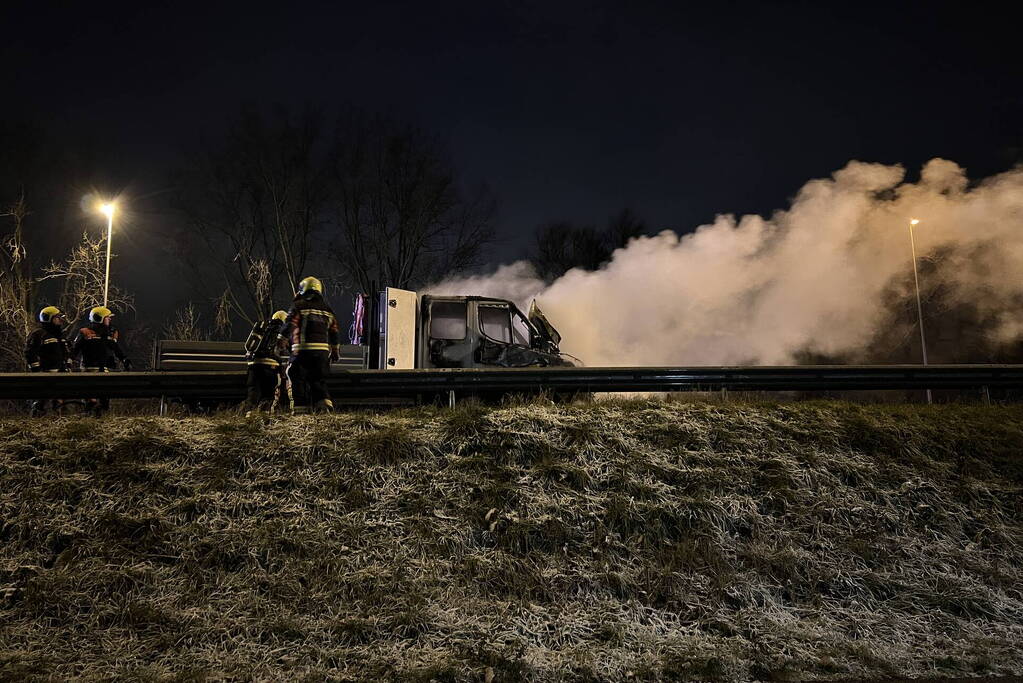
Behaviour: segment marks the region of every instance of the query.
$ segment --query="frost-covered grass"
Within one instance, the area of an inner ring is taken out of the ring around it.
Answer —
[[[206,419],[116,418],[104,420],[0,421],[0,679],[53,678],[213,679],[606,680],[841,678],[1023,674],[1023,407],[869,406],[838,403],[726,404],[611,401],[569,406],[532,403],[265,420],[226,416]]]

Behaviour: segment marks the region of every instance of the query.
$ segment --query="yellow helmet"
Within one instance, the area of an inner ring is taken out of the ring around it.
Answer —
[[[104,306],[98,306],[91,309],[88,317],[91,322],[96,323],[102,323],[106,317],[113,316],[113,312],[108,308]]]
[[[306,277],[298,283],[298,293],[299,295],[307,298],[312,292],[316,292],[322,294],[323,290],[322,284],[320,280],[314,277]]]
[[[272,315],[271,319],[275,319],[280,321],[285,322],[287,318],[287,312],[283,310],[278,310]]]
[[[64,314],[55,306],[48,306],[40,310],[38,317],[39,321],[43,323],[50,323],[54,317],[61,316]]]

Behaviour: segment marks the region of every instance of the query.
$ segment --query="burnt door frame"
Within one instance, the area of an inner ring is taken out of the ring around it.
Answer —
[[[445,296],[423,295],[420,308],[422,320],[420,338],[420,368],[467,368],[478,367],[474,359],[479,340],[472,317],[475,310],[469,298],[460,296]],[[459,303],[465,307],[465,336],[461,339],[436,339],[431,336],[433,320],[433,306],[437,303]]]
[[[537,332],[528,319],[513,302],[496,300],[484,300],[476,302],[476,323],[479,330],[481,340],[474,357],[480,367],[530,367],[560,365],[561,361],[534,348],[533,343],[537,336]],[[481,310],[488,308],[501,308],[506,311],[508,322],[508,343],[485,335]],[[516,313],[526,326],[530,336],[529,345],[524,345],[516,342],[515,337],[513,317]]]

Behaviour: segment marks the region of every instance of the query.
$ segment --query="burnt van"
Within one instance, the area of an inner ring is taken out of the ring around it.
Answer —
[[[332,370],[385,370],[477,368],[573,367],[576,363],[560,351],[561,336],[534,302],[526,315],[511,301],[491,297],[420,295],[413,291],[388,288],[373,297],[362,295],[357,296],[349,343],[342,345],[340,359],[332,364]],[[219,342],[159,340],[155,349],[154,369],[167,371],[246,370],[243,342]]]

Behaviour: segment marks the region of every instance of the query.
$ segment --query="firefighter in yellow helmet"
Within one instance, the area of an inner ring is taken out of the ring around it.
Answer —
[[[38,314],[39,327],[30,334],[26,342],[25,351],[26,361],[30,372],[65,372],[69,370],[69,350],[63,327],[64,315],[56,306],[46,306]],[[31,406],[31,415],[36,416],[46,413],[47,404],[46,400],[35,400]],[[54,411],[58,410],[63,402],[55,398],[51,403]]]
[[[286,350],[286,342],[280,335],[287,317],[287,311],[279,310],[268,319],[257,321],[253,327],[245,343],[246,358],[248,363],[247,394],[245,405],[250,411],[270,411],[280,401],[276,394],[281,391],[283,402],[287,402],[287,390],[282,371],[280,360],[281,352]]]
[[[87,372],[107,372],[116,366],[116,362],[120,361],[125,371],[130,371],[132,367],[131,361],[126,356],[119,343],[119,332],[112,324],[113,312],[105,306],[96,306],[91,309],[88,315],[88,324],[80,328],[72,347],[72,358],[80,363],[83,370]],[[109,409],[109,399],[105,398],[89,399],[90,408],[98,416]]]
[[[281,334],[290,344],[291,356],[287,372],[291,385],[294,407],[308,406],[312,411],[331,411],[333,407],[326,384],[330,371],[330,361],[338,358],[340,353],[339,326],[333,311],[324,299],[322,283],[314,277],[307,277],[299,282],[298,289]]]

